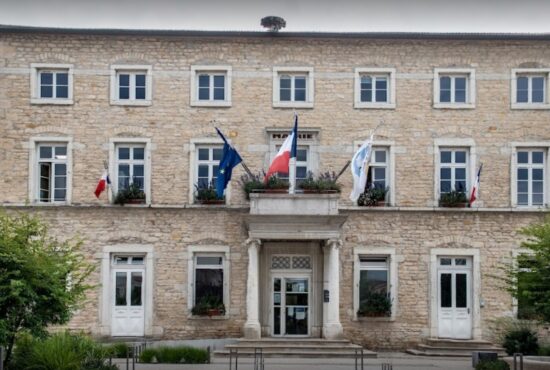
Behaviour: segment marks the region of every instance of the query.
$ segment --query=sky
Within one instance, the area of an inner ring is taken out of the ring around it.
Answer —
[[[550,10],[550,0],[326,0],[120,0],[0,0],[0,24],[58,27],[93,28],[170,29],[205,30],[234,30],[261,31],[260,18],[269,15],[281,16],[287,21],[287,27],[281,31],[387,32],[496,32],[519,33],[550,33],[548,17]]]

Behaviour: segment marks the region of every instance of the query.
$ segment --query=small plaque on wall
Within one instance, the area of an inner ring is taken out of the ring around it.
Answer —
[[[329,290],[324,289],[326,290],[323,291],[324,295],[324,303],[328,303],[330,299],[330,294]]]

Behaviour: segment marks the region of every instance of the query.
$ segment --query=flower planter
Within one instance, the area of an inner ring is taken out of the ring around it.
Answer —
[[[264,189],[263,192],[266,193],[288,193],[288,189],[286,188],[282,188],[280,189]],[[259,188],[258,190],[260,190]]]
[[[362,314],[358,314],[358,317],[374,318],[385,317],[389,317],[391,316],[385,313],[381,312],[382,313],[372,313]]]
[[[222,316],[223,314],[221,310],[219,309],[207,309],[206,315],[209,317],[216,316]]]
[[[209,200],[198,200],[199,205],[200,204],[207,205],[221,205],[225,204],[225,200],[223,199],[211,199]]]
[[[466,202],[460,202],[462,203],[444,204],[440,203],[439,206],[445,208],[466,208],[468,207],[468,203]]]
[[[138,204],[145,204],[145,199],[129,199],[124,203],[129,204],[135,205]]]

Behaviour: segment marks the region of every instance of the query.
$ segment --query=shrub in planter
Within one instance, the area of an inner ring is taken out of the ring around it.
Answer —
[[[537,355],[539,350],[538,338],[536,333],[528,329],[524,328],[525,329],[514,330],[509,332],[504,336],[504,340],[502,344],[508,355],[512,355],[515,353],[521,353],[525,355]]]
[[[202,297],[198,303],[192,308],[192,314],[199,316],[219,316],[225,314],[225,308],[224,304],[220,298],[212,295],[207,295]]]
[[[274,175],[270,177],[265,185],[265,187],[266,191],[273,190],[278,191],[276,190],[284,191],[282,190],[287,190],[289,187],[289,182]]]
[[[363,317],[387,317],[391,315],[392,302],[388,294],[377,292],[370,292],[366,294],[366,298],[361,301],[359,309],[356,315]]]
[[[207,185],[201,184],[196,184],[195,186],[196,190],[195,195],[195,200],[200,203],[207,204],[219,204],[224,202],[224,198],[219,198],[217,194],[216,190],[211,183]]]
[[[166,347],[150,348],[143,351],[140,356],[140,362],[145,363],[171,363],[175,364],[179,363],[194,364],[201,364],[209,362],[209,358],[208,351],[203,349],[184,346],[179,346],[177,347]]]
[[[110,355],[114,358],[126,358],[130,350],[130,346],[127,344],[123,342],[119,342],[106,347],[109,352]]]
[[[265,189],[264,181],[263,180],[264,176],[259,173],[251,176],[247,174],[241,175],[240,182],[246,195],[246,197],[249,201],[249,194],[255,190],[261,190]]]
[[[453,191],[446,193],[441,194],[439,201],[439,205],[442,207],[465,207],[468,202],[467,196],[464,191],[460,190],[453,190]]]
[[[335,172],[329,172],[321,173],[316,180],[312,174],[313,173],[309,172],[307,178],[299,182],[298,187],[306,192],[316,192],[320,193],[327,192],[341,192],[341,184],[337,183],[337,177]]]
[[[373,187],[369,187],[366,191],[359,196],[357,203],[360,206],[376,206],[381,202],[385,202],[386,195],[390,188]]]
[[[114,204],[125,205],[123,204],[129,203],[140,204],[145,203],[146,196],[145,194],[136,183],[132,183],[126,188],[119,190],[114,200]]]
[[[139,359],[141,363],[152,363],[156,360],[156,356],[157,350],[153,348],[145,348],[140,354],[140,355]]]
[[[481,361],[476,365],[475,370],[510,370],[509,366],[505,361],[501,360],[498,360],[494,361]]]

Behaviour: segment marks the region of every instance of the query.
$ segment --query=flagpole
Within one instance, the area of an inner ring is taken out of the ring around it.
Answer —
[[[242,165],[245,171],[251,178],[254,177],[254,176],[248,167],[245,163],[243,159],[240,164]],[[215,128],[222,138],[224,142],[228,144],[229,146],[233,147],[230,142],[228,142],[225,137],[225,136],[222,135],[220,130],[216,127]]]
[[[296,156],[292,157],[292,155],[289,161],[289,194],[294,194],[297,192],[295,191],[296,185]],[[294,122],[296,122],[297,116],[297,114],[295,110],[294,111]],[[293,139],[297,141],[297,137]],[[297,131],[295,134],[297,135]],[[292,148],[291,151],[292,153]]]

